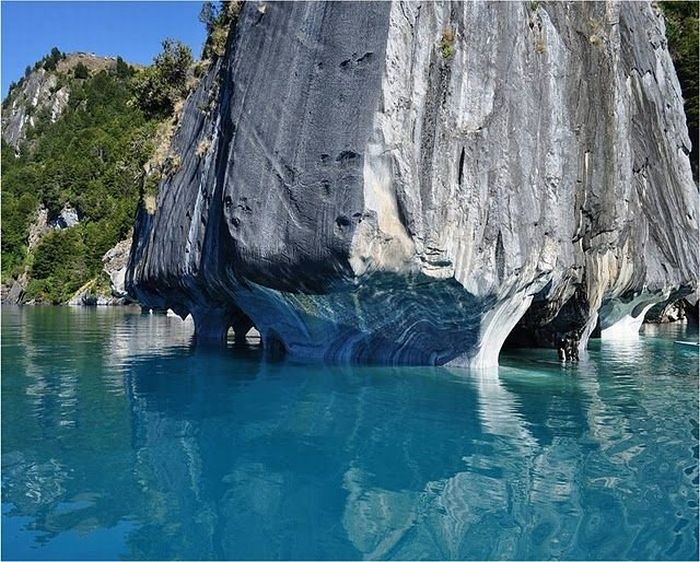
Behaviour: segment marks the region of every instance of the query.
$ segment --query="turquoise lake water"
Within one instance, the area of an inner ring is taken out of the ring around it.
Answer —
[[[683,326],[645,327],[644,337],[629,343],[594,342],[590,360],[575,367],[559,367],[551,350],[506,353],[498,370],[479,373],[443,368],[327,367],[264,361],[255,347],[214,352],[191,348],[191,325],[176,318],[143,315],[131,309],[2,308],[2,559],[698,559],[698,350],[673,344],[674,339],[698,339]]]

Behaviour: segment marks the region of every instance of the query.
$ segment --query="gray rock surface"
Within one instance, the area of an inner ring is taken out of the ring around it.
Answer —
[[[20,91],[11,94],[11,101],[7,109],[3,108],[2,127],[2,139],[18,151],[22,142],[26,139],[28,130],[35,126],[42,112],[46,113],[51,122],[55,122],[69,101],[70,89],[66,84],[58,89],[58,77],[56,73],[48,72],[42,68],[32,72],[19,87]]]
[[[646,315],[645,322],[655,324],[697,320],[697,304],[696,295],[687,295],[682,291],[674,291],[667,300],[658,303],[652,307]]]
[[[131,238],[119,242],[104,255],[102,259],[103,265],[103,271],[109,276],[111,293],[113,298],[120,299],[124,302],[131,302],[125,287],[125,283],[126,273],[131,246]]]
[[[90,290],[80,290],[65,303],[70,306],[109,306],[122,303],[115,302],[110,296],[96,294]]]
[[[109,306],[133,304],[133,301],[126,291],[124,285],[131,244],[131,239],[119,242],[102,257],[103,273],[109,277],[109,289],[106,288],[99,278],[94,279],[84,285],[65,304],[76,306]]]
[[[22,304],[24,299],[25,293],[29,280],[28,270],[27,268],[15,279],[11,279],[1,287],[0,294],[0,301],[4,304]],[[51,230],[48,219],[48,210],[41,204],[36,211],[34,219],[29,227],[28,240],[28,249],[33,250],[47,233]]]
[[[62,209],[57,217],[49,223],[49,226],[54,229],[61,230],[61,229],[70,228],[79,224],[79,218],[77,210],[72,207],[67,203]]]
[[[3,284],[0,288],[0,302],[3,304],[21,304],[23,299],[28,281],[26,273],[22,273],[17,279],[10,280],[7,284]]]
[[[663,18],[649,3],[456,2],[452,3],[265,3],[265,8],[250,2],[245,5],[224,58],[212,68],[188,101],[172,146],[174,167],[161,184],[155,212],[142,207],[136,224],[126,288],[143,304],[192,315],[200,340],[222,340],[229,326],[246,331],[253,323],[267,348],[299,357],[325,360],[493,366],[508,335],[524,326],[540,334],[538,345],[549,345],[563,334],[574,334],[583,349],[597,324],[606,329],[665,299],[675,290],[698,290],[698,196],[687,157],[689,146],[679,85],[666,45]]]
[[[48,209],[41,204],[36,211],[35,217],[31,224],[30,223],[28,238],[28,250],[34,250],[44,236],[50,231],[51,227],[49,226],[48,215]]]
[[[668,323],[682,321],[686,319],[686,305],[687,301],[681,300],[668,303],[662,303],[651,309],[647,315],[647,321],[654,323]]]

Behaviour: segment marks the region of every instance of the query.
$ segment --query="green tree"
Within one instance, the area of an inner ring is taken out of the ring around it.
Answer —
[[[134,84],[135,100],[139,107],[150,117],[162,118],[172,114],[175,102],[187,94],[187,80],[193,60],[190,48],[179,41],[167,39],[162,43],[163,49],[155,58],[152,66],[141,71],[135,78]]]
[[[217,20],[218,14],[213,2],[209,1],[205,1],[202,5],[199,16],[199,21],[204,24],[206,29],[207,33],[210,33]]]
[[[154,65],[156,69],[162,76],[165,83],[181,96],[187,93],[186,85],[187,81],[188,73],[193,61],[192,53],[190,48],[182,42],[170,39],[166,39],[162,44],[162,52],[157,55],[154,61]]]
[[[132,76],[134,72],[133,68],[122,59],[119,55],[116,60],[116,64],[115,71],[117,77],[123,79],[128,78]]]
[[[27,288],[30,298],[58,303],[65,302],[89,277],[89,272],[85,262],[85,247],[79,229],[74,228],[51,232],[43,238],[36,251],[31,271],[31,275],[34,282]]]
[[[52,71],[56,70],[58,64],[65,56],[57,47],[53,47],[49,55],[42,59],[43,64],[43,68],[48,71]]]
[[[172,90],[165,82],[162,76],[153,66],[142,70],[135,78],[134,87],[135,101],[139,108],[151,118],[163,118],[172,114],[174,109],[174,98]]]
[[[87,79],[89,76],[89,71],[86,65],[80,62],[74,67],[74,75],[76,79]]]
[[[204,2],[199,16],[199,21],[205,25],[207,36],[202,53],[202,58],[207,59],[223,56],[229,32],[237,20],[243,3],[239,1],[220,1],[218,5],[211,2]]]

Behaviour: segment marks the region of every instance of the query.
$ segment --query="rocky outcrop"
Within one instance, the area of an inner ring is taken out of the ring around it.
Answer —
[[[677,322],[686,320],[686,308],[690,307],[689,303],[683,299],[669,303],[660,303],[649,310],[644,321],[651,323],[666,323]]]
[[[119,242],[102,257],[104,273],[110,278],[110,288],[112,296],[125,302],[131,302],[125,287],[125,283],[126,273],[131,245],[131,238]]]
[[[658,324],[663,323],[679,322],[686,321],[697,322],[698,312],[698,302],[697,293],[688,295],[686,291],[681,290],[672,292],[668,299],[653,306],[645,316],[645,322]]]
[[[66,204],[54,220],[49,221],[49,211],[41,204],[37,209],[34,219],[29,227],[27,242],[28,251],[33,251],[51,230],[59,230],[76,226],[79,222],[77,210]],[[0,292],[0,301],[4,304],[19,304],[23,303],[27,286],[29,282],[29,269],[25,266],[25,271],[15,279],[13,279],[3,286]],[[84,303],[82,298],[86,288],[81,288],[69,302],[69,304],[92,304],[92,296]]]
[[[49,224],[48,216],[49,214],[48,210],[45,206],[41,205],[36,210],[35,218],[30,225],[28,236],[28,250],[32,250],[37,247],[42,238],[49,232],[51,228]]]
[[[99,277],[91,280],[79,289],[66,304],[71,305],[96,306],[108,306],[132,304],[132,300],[126,291],[124,284],[131,244],[131,240],[127,239],[119,242],[104,255],[102,259],[104,275],[109,279],[108,287],[103,278]]]
[[[58,230],[70,228],[79,224],[79,216],[77,210],[68,204],[66,204],[55,218],[48,224],[52,228]]]
[[[494,364],[508,334],[529,327],[538,345],[550,345],[563,335],[575,338],[583,349],[596,326],[606,329],[664,299],[674,290],[696,291],[698,271],[698,195],[688,162],[689,143],[678,82],[666,46],[663,19],[649,3],[413,3],[248,3],[243,9],[223,59],[213,67],[189,99],[172,146],[175,164],[162,182],[155,209],[143,206],[137,219],[126,288],[143,304],[193,315],[199,340],[222,340],[228,328],[257,327],[267,348],[319,360],[488,366]]]
[[[24,298],[26,287],[28,283],[28,277],[26,273],[22,273],[18,278],[9,280],[9,282],[5,283],[0,286],[0,302],[3,304],[20,304]]]
[[[55,73],[39,68],[28,75],[24,80],[18,92],[11,92],[8,107],[3,109],[2,126],[2,139],[16,150],[20,149],[20,144],[26,139],[28,131],[36,125],[38,119],[44,116],[54,123],[69,101],[70,89],[66,84],[59,86],[59,76]]]
[[[95,280],[91,280],[79,289],[65,304],[72,306],[110,306],[123,304],[116,299],[105,292],[100,290]]]

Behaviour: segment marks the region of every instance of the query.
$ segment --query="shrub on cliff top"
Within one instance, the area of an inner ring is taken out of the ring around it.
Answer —
[[[134,79],[135,102],[149,117],[165,117],[171,115],[174,109],[175,102],[187,94],[187,79],[193,60],[190,48],[181,42],[167,39],[162,43],[163,51],[157,55],[152,66],[141,71]]]
[[[220,1],[217,6],[214,2],[207,1],[203,3],[199,19],[206,27],[207,35],[202,53],[202,59],[212,59],[224,54],[229,31],[239,16],[242,5],[241,1]]]
[[[57,47],[53,47],[49,55],[43,58],[41,62],[43,67],[46,71],[52,71],[56,70],[57,66],[60,61],[66,57],[66,55],[60,51]]]

